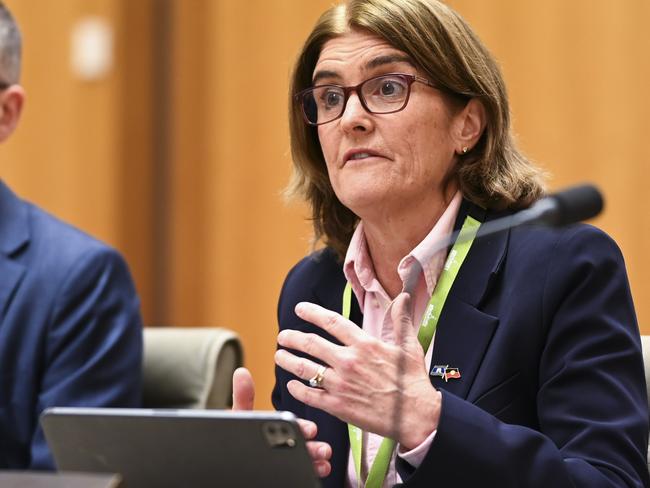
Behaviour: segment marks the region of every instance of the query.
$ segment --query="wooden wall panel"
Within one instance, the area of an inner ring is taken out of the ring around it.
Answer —
[[[258,407],[270,408],[270,392],[273,382],[273,355],[277,328],[275,312],[280,286],[288,269],[308,251],[310,229],[301,206],[284,206],[280,194],[290,174],[290,165],[287,124],[287,83],[296,45],[308,30],[306,19],[313,18],[320,9],[310,3],[285,1],[219,2],[197,0],[190,5],[184,2],[175,2],[174,92],[174,135],[172,193],[173,197],[172,270],[169,322],[178,324],[219,325],[233,328],[241,334],[245,348],[246,364],[251,368],[258,386]]]
[[[116,196],[115,200],[118,228],[113,238],[128,262],[141,298],[144,324],[151,324],[155,319],[155,281],[158,277],[156,266],[155,214],[158,203],[155,199],[155,137],[154,124],[157,113],[155,91],[156,82],[154,64],[155,39],[153,34],[155,17],[152,13],[159,0],[119,0],[116,17],[116,80],[113,88],[119,112],[117,119],[107,135],[116,139],[115,160],[110,163],[117,174],[116,185],[112,190]]]
[[[207,99],[215,88],[207,76],[207,68],[213,61],[214,55],[209,51],[207,41],[208,31],[215,26],[208,20],[211,1],[197,0],[193,2],[174,2],[171,8],[171,44],[170,48],[171,76],[169,89],[171,93],[169,126],[170,130],[169,207],[168,282],[167,295],[169,299],[162,311],[167,323],[185,325],[217,325],[216,319],[206,315],[206,306],[214,300],[206,294],[206,281],[210,280],[206,272],[205,262],[210,259],[212,249],[208,247],[205,235],[209,227],[216,225],[206,201],[213,185],[208,176],[210,165],[215,164],[207,152],[207,140],[216,136],[215,131],[207,122],[211,109],[207,109]]]
[[[210,67],[212,120],[209,125],[216,130],[209,147],[211,161],[219,163],[211,165],[208,180],[215,185],[207,205],[215,211],[216,226],[207,227],[211,251],[208,271],[212,279],[206,288],[212,301],[207,311],[221,316],[224,323],[241,329],[248,361],[258,385],[259,406],[268,407],[273,378],[273,355],[277,330],[276,305],[282,281],[292,265],[307,252],[310,232],[303,213],[294,207],[285,208],[279,194],[287,182],[290,170],[287,118],[288,79],[297,47],[307,32],[314,17],[316,2],[256,1],[243,3],[220,2],[212,18],[219,20],[219,28],[211,29],[211,47],[216,63]]]

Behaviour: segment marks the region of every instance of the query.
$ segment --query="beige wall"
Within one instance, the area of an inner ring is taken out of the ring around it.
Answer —
[[[154,202],[151,186],[158,169],[154,155],[154,105],[149,93],[155,82],[151,43],[155,2],[119,0],[8,0],[22,25],[26,40],[25,84],[30,97],[21,129],[9,146],[0,147],[1,173],[20,193],[119,247],[126,254],[142,294],[146,321],[184,325],[223,325],[236,329],[244,340],[246,359],[258,383],[258,406],[268,408],[273,378],[272,361],[276,331],[275,306],[279,289],[287,269],[308,251],[309,227],[304,207],[283,205],[279,194],[290,173],[286,116],[287,82],[294,56],[320,11],[331,4],[331,0],[172,0],[169,111],[168,138],[162,142],[169,158],[170,190],[164,202]],[[650,3],[645,0],[610,1],[600,0],[551,0],[544,2],[513,0],[455,0],[451,2],[470,22],[500,61],[510,90],[515,128],[523,149],[553,174],[552,188],[592,180],[605,191],[607,210],[595,223],[613,235],[625,253],[642,330],[650,334],[650,287],[646,279],[650,274],[650,207],[645,200],[650,148],[646,141],[650,78],[650,38],[645,27],[650,20]],[[107,78],[91,84],[77,80],[67,66],[69,30],[76,18],[89,12],[103,15],[115,25],[117,36],[117,65]],[[161,208],[168,210],[166,234],[170,240],[163,250],[168,278],[157,284],[151,256],[155,244],[151,220]],[[163,288],[164,303],[154,303],[154,286]]]

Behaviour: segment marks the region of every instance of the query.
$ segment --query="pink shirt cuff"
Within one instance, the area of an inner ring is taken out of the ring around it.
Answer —
[[[411,450],[406,452],[402,452],[401,446],[398,448],[397,453],[399,457],[415,468],[418,468],[423,461],[434,439],[437,432],[437,428],[418,446]]]

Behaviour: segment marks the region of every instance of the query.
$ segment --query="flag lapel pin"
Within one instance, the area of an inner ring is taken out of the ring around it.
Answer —
[[[448,365],[435,365],[431,370],[430,375],[434,377],[439,377],[443,379],[446,383],[451,379],[461,379],[461,374],[459,369],[455,367],[451,367]]]
[[[448,367],[446,368],[445,377],[445,382],[446,382],[450,379],[460,379],[461,377],[460,369],[452,367]]]

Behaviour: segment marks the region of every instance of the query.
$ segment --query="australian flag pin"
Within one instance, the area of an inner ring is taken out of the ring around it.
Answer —
[[[461,379],[461,374],[459,369],[455,367],[451,367],[448,365],[435,365],[431,370],[430,375],[434,377],[439,377],[445,380],[446,383],[450,379]]]

